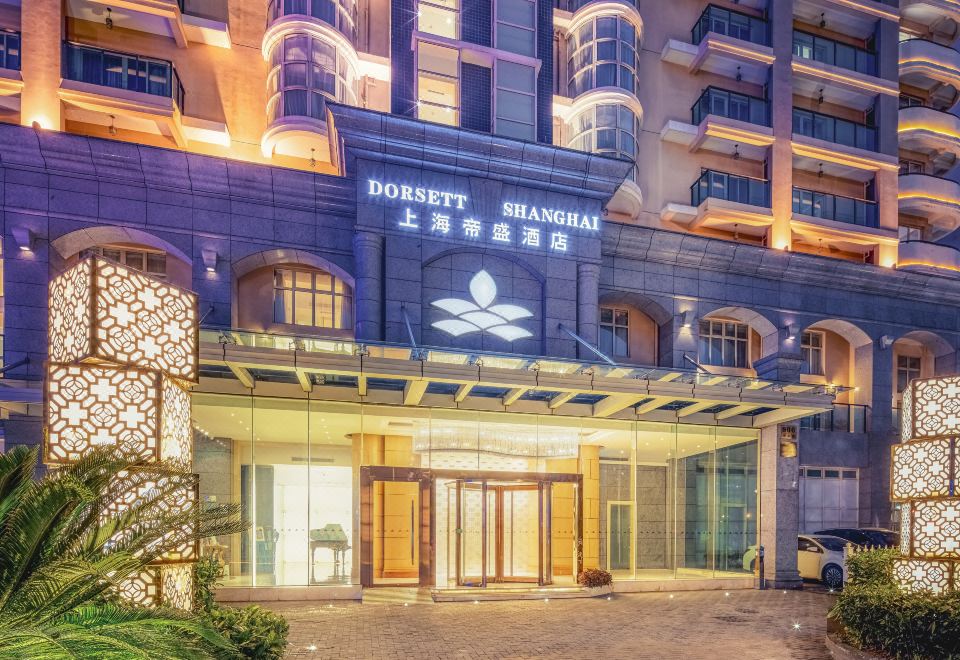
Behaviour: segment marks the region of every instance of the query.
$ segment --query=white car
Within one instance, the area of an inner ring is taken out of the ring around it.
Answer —
[[[798,540],[798,568],[801,578],[821,581],[828,587],[832,589],[838,589],[842,587],[846,579],[846,573],[844,549],[848,541],[839,537],[823,535],[799,535]]]

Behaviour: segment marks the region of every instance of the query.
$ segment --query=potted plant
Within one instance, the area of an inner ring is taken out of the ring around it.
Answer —
[[[597,596],[609,594],[613,591],[612,580],[612,576],[608,571],[598,568],[592,568],[581,571],[578,575],[577,582],[582,586],[587,588],[590,592],[592,596]]]

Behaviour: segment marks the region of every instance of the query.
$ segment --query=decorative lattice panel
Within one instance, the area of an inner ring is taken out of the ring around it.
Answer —
[[[122,597],[135,605],[146,607],[154,607],[161,604],[178,609],[190,611],[193,607],[193,585],[192,566],[185,564],[164,566],[151,566],[146,568],[139,574],[120,582],[119,591]]]
[[[159,568],[155,567],[147,567],[137,575],[130,577],[120,583],[119,588],[120,595],[126,600],[138,606],[149,607],[155,606],[160,603],[161,583]]]
[[[48,339],[50,360],[63,363],[79,361],[92,355],[92,322],[91,305],[93,297],[93,260],[85,260],[51,281],[49,286]]]
[[[911,537],[910,533],[912,520],[911,515],[911,504],[908,502],[901,504],[900,515],[900,550],[902,555],[906,556],[910,556],[911,541]]]
[[[74,461],[95,447],[106,446],[116,447],[126,454],[141,460],[153,461],[159,458],[171,461],[181,468],[189,470],[192,464],[192,448],[191,409],[189,394],[172,380],[154,371],[120,367],[48,363],[46,387],[46,438],[44,459],[47,463],[60,464]]]
[[[910,424],[903,432],[909,431],[910,439],[921,439],[944,438],[960,436],[960,377],[940,377],[931,379],[920,379],[912,381],[910,385],[911,395],[907,401],[911,411],[910,417],[903,421]]]
[[[162,600],[165,605],[173,608],[190,611],[193,607],[193,588],[192,565],[173,565],[160,567],[162,590]]]
[[[913,437],[912,434],[913,430],[912,399],[912,381],[904,390],[902,394],[901,407],[900,416],[901,414],[900,427],[901,442],[905,443],[910,441]]]
[[[94,360],[158,370],[173,378],[196,382],[198,365],[198,319],[196,294],[99,257],[92,257],[79,263],[53,280],[50,285],[51,304],[49,317],[50,359],[57,362],[74,362]]]
[[[941,500],[916,500],[911,503],[911,535],[912,556],[917,557],[947,559],[960,559],[960,499],[943,499]]]
[[[171,379],[164,378],[161,385],[162,393],[160,459],[188,471],[192,471],[193,459],[193,438],[191,401],[189,393]]]
[[[45,462],[50,463],[65,463],[75,461],[95,447],[104,446],[116,447],[125,453],[147,461],[158,456],[159,428],[160,378],[158,374],[137,369],[49,363],[47,369],[46,394],[46,411],[47,431],[45,447]]]
[[[891,500],[898,501],[920,498],[948,497],[952,495],[952,480],[955,473],[955,459],[953,455],[953,440],[943,440],[917,441],[893,446],[893,468],[891,478]]]
[[[177,481],[173,482],[153,470],[145,469],[121,473],[119,479],[113,486],[113,502],[104,514],[108,516],[115,516],[136,506],[142,501],[157,498],[160,491],[168,491],[169,495],[160,503],[159,510],[173,515],[188,514],[195,509],[199,500],[197,476],[193,474],[190,478],[174,477]],[[196,561],[199,555],[199,547],[196,539],[191,539],[192,527],[189,523],[180,528],[172,530],[162,538],[166,544],[175,543],[174,548],[160,557],[156,563],[179,563]]]
[[[952,588],[953,576],[953,566],[951,562],[910,559],[897,559],[894,563],[894,577],[903,589],[910,591],[925,591],[937,594]]]

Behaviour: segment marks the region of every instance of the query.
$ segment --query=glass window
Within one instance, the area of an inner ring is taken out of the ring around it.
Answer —
[[[459,125],[459,50],[422,42],[418,46],[417,52],[418,74],[417,96],[418,119],[451,125]]]
[[[922,241],[924,232],[923,228],[918,226],[904,225],[900,225],[898,229],[898,237],[901,242],[912,241]]]
[[[601,104],[587,108],[572,118],[570,122],[571,136],[567,147],[595,153],[607,154],[635,161],[638,147],[637,143],[640,127],[639,119],[630,108],[624,105],[608,104]],[[635,163],[633,170],[634,178],[639,174]]]
[[[163,252],[138,249],[128,249],[123,247],[106,245],[108,246],[97,246],[80,252],[81,259],[91,255],[97,255],[158,278],[165,278],[167,274],[166,259],[167,255]]]
[[[629,357],[629,310],[607,307],[600,307],[599,344],[600,350],[609,356],[616,357]]]
[[[568,94],[573,98],[596,87],[619,87],[631,93],[635,92],[637,82],[638,56],[640,41],[637,30],[633,24],[620,17],[603,16],[588,23],[577,31],[578,38],[571,43],[568,60]]]
[[[276,49],[275,54],[271,59],[275,67],[269,76],[271,88],[277,91],[269,103],[269,113],[273,119],[286,116],[303,116],[326,121],[325,99],[356,104],[356,71],[346,58],[339,59],[335,48],[331,44],[304,34],[294,34],[286,37]]]
[[[914,174],[923,174],[925,170],[924,163],[919,161],[904,159],[900,159],[899,164],[899,175]]]
[[[526,140],[534,140],[536,136],[536,105],[535,72],[534,68],[503,60],[498,60],[495,73],[497,83],[495,107],[496,117],[495,133]]]
[[[745,324],[729,321],[702,320],[700,324],[699,353],[701,364],[726,367],[741,368],[749,368],[751,363],[749,357],[749,328]]]
[[[801,348],[803,359],[803,363],[801,366],[801,373],[817,375],[823,375],[823,363],[824,333],[816,331],[804,331],[801,337]]]
[[[897,393],[902,393],[910,382],[912,380],[920,377],[921,367],[921,358],[913,356],[897,355]]]
[[[460,0],[433,0],[417,2],[417,29],[423,32],[453,39],[459,39]]]
[[[352,292],[342,281],[327,272],[318,270],[296,270],[284,268],[274,270],[274,321],[277,323],[325,328],[348,329],[352,327]]]
[[[532,57],[536,57],[536,3],[531,0],[496,0],[496,19],[495,46],[499,49]]]

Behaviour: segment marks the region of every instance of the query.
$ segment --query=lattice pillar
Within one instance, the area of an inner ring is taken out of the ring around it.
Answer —
[[[960,474],[960,457],[957,446],[960,435],[960,376],[913,380],[903,395],[902,412],[901,444],[893,447],[891,482],[891,500],[901,503],[901,550],[903,557],[895,562],[895,579],[906,590],[940,593],[960,587],[960,495],[957,491],[957,478]]]
[[[163,463],[191,472],[193,464],[192,414],[189,389],[198,379],[199,330],[196,295],[100,257],[90,257],[52,280],[49,287],[49,361],[46,368],[44,461],[50,466],[72,463],[96,447],[109,446],[142,463]],[[200,554],[196,543],[188,540],[192,529],[171,529],[168,539],[175,546],[139,575],[128,578],[121,592],[137,605],[164,604],[188,610],[192,606],[192,564]],[[114,516],[146,497],[153,497],[163,481],[148,471],[132,470],[120,476],[114,486],[114,504],[102,515]],[[165,505],[170,512],[187,512],[198,505],[197,475],[176,489]]]

